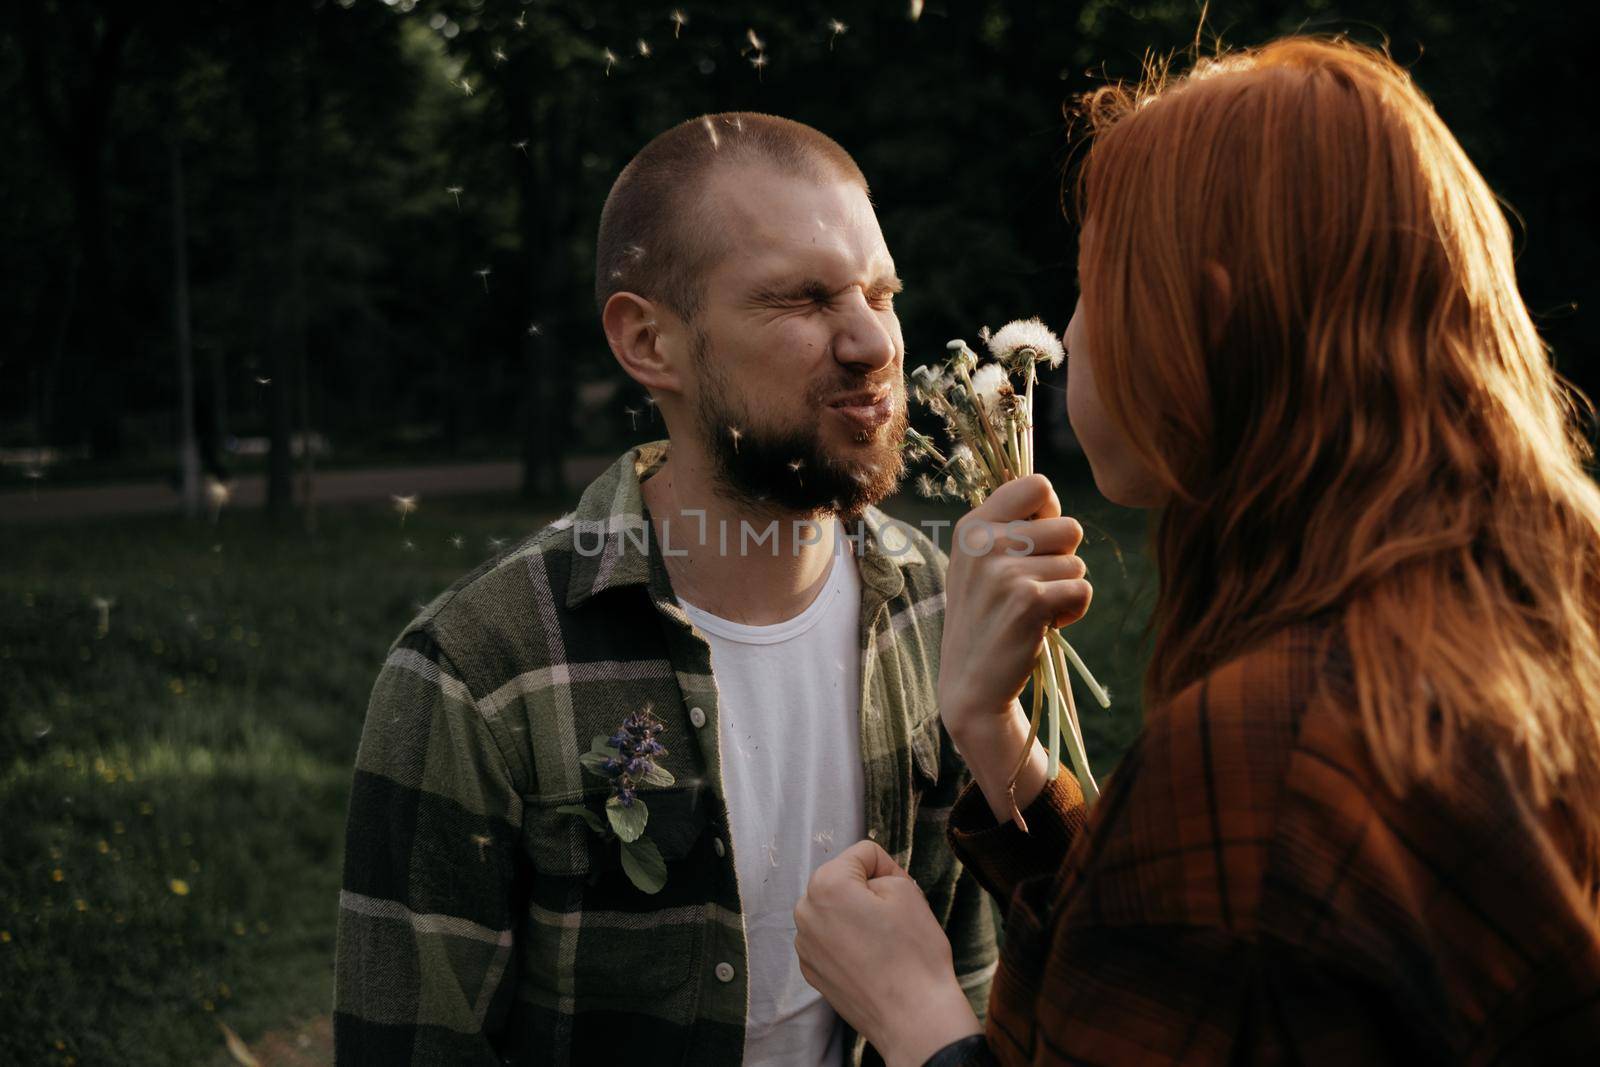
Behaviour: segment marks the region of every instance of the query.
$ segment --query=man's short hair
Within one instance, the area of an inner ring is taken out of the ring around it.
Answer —
[[[595,295],[600,310],[615,292],[630,292],[664,304],[685,320],[692,320],[701,308],[704,274],[727,250],[726,224],[705,194],[714,166],[765,165],[785,175],[817,182],[847,180],[867,189],[867,181],[851,156],[834,140],[810,126],[781,117],[751,112],[728,112],[690,119],[656,136],[626,165],[612,186],[602,212],[597,243]]]

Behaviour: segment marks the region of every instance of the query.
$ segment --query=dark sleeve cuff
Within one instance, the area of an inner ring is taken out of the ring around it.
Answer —
[[[996,1067],[998,1061],[991,1051],[984,1034],[976,1034],[951,1043],[938,1051],[924,1063],[922,1067]]]
[[[968,784],[956,801],[948,820],[947,837],[952,850],[1004,910],[1021,880],[1056,873],[1074,840],[1087,822],[1088,811],[1075,778],[1065,768],[1053,782],[1049,782],[1022,814],[1030,832],[1024,833],[1013,823],[997,823],[987,800],[975,782]]]

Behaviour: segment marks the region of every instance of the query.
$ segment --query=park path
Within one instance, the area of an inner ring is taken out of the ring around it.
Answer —
[[[487,462],[319,471],[315,476],[315,498],[318,504],[389,500],[394,494],[433,497],[517,491],[521,480],[521,464],[514,461]],[[181,513],[181,495],[169,482],[150,481],[98,486],[14,490],[0,493],[0,523],[55,523],[101,517]],[[266,490],[264,474],[239,477],[230,484],[229,509],[259,509],[265,505]],[[614,456],[579,456],[566,459],[565,474],[568,487],[582,487],[604,470]]]

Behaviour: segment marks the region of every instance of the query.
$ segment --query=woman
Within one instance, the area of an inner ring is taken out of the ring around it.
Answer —
[[[1069,774],[1047,783],[1038,747],[1015,792],[1030,833],[1004,822],[1006,785],[1027,736],[1017,697],[1046,623],[1074,615],[1060,537],[1053,571],[998,554],[952,559],[941,680],[942,717],[975,776],[950,818],[950,841],[1006,910],[1005,942],[984,1029],[960,996],[937,925],[887,854],[865,841],[817,872],[795,918],[805,974],[893,1065],[1268,1061],[1596,1062],[1600,1051],[1600,502],[1564,392],[1516,292],[1510,234],[1491,192],[1421,94],[1386,56],[1345,42],[1290,38],[1133,89],[1103,88],[1086,101],[1095,136],[1081,172],[1080,303],[1069,330],[1068,411],[1105,497],[1162,510],[1155,548],[1161,576],[1144,730],[1090,813]],[[1062,522],[1049,487],[1038,477],[1006,485],[963,523]]]

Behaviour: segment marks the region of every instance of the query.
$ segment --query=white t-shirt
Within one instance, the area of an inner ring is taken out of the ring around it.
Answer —
[[[823,589],[800,615],[775,625],[749,626],[722,619],[679,600],[690,620],[707,638],[718,694],[720,747],[735,866],[748,945],[749,993],[744,1064],[754,1067],[839,1067],[843,1060],[843,1023],[829,1005],[803,978],[794,949],[793,910],[816,868],[865,835],[865,786],[859,735],[860,668],[859,621],[861,586],[856,562],[842,538]]]

